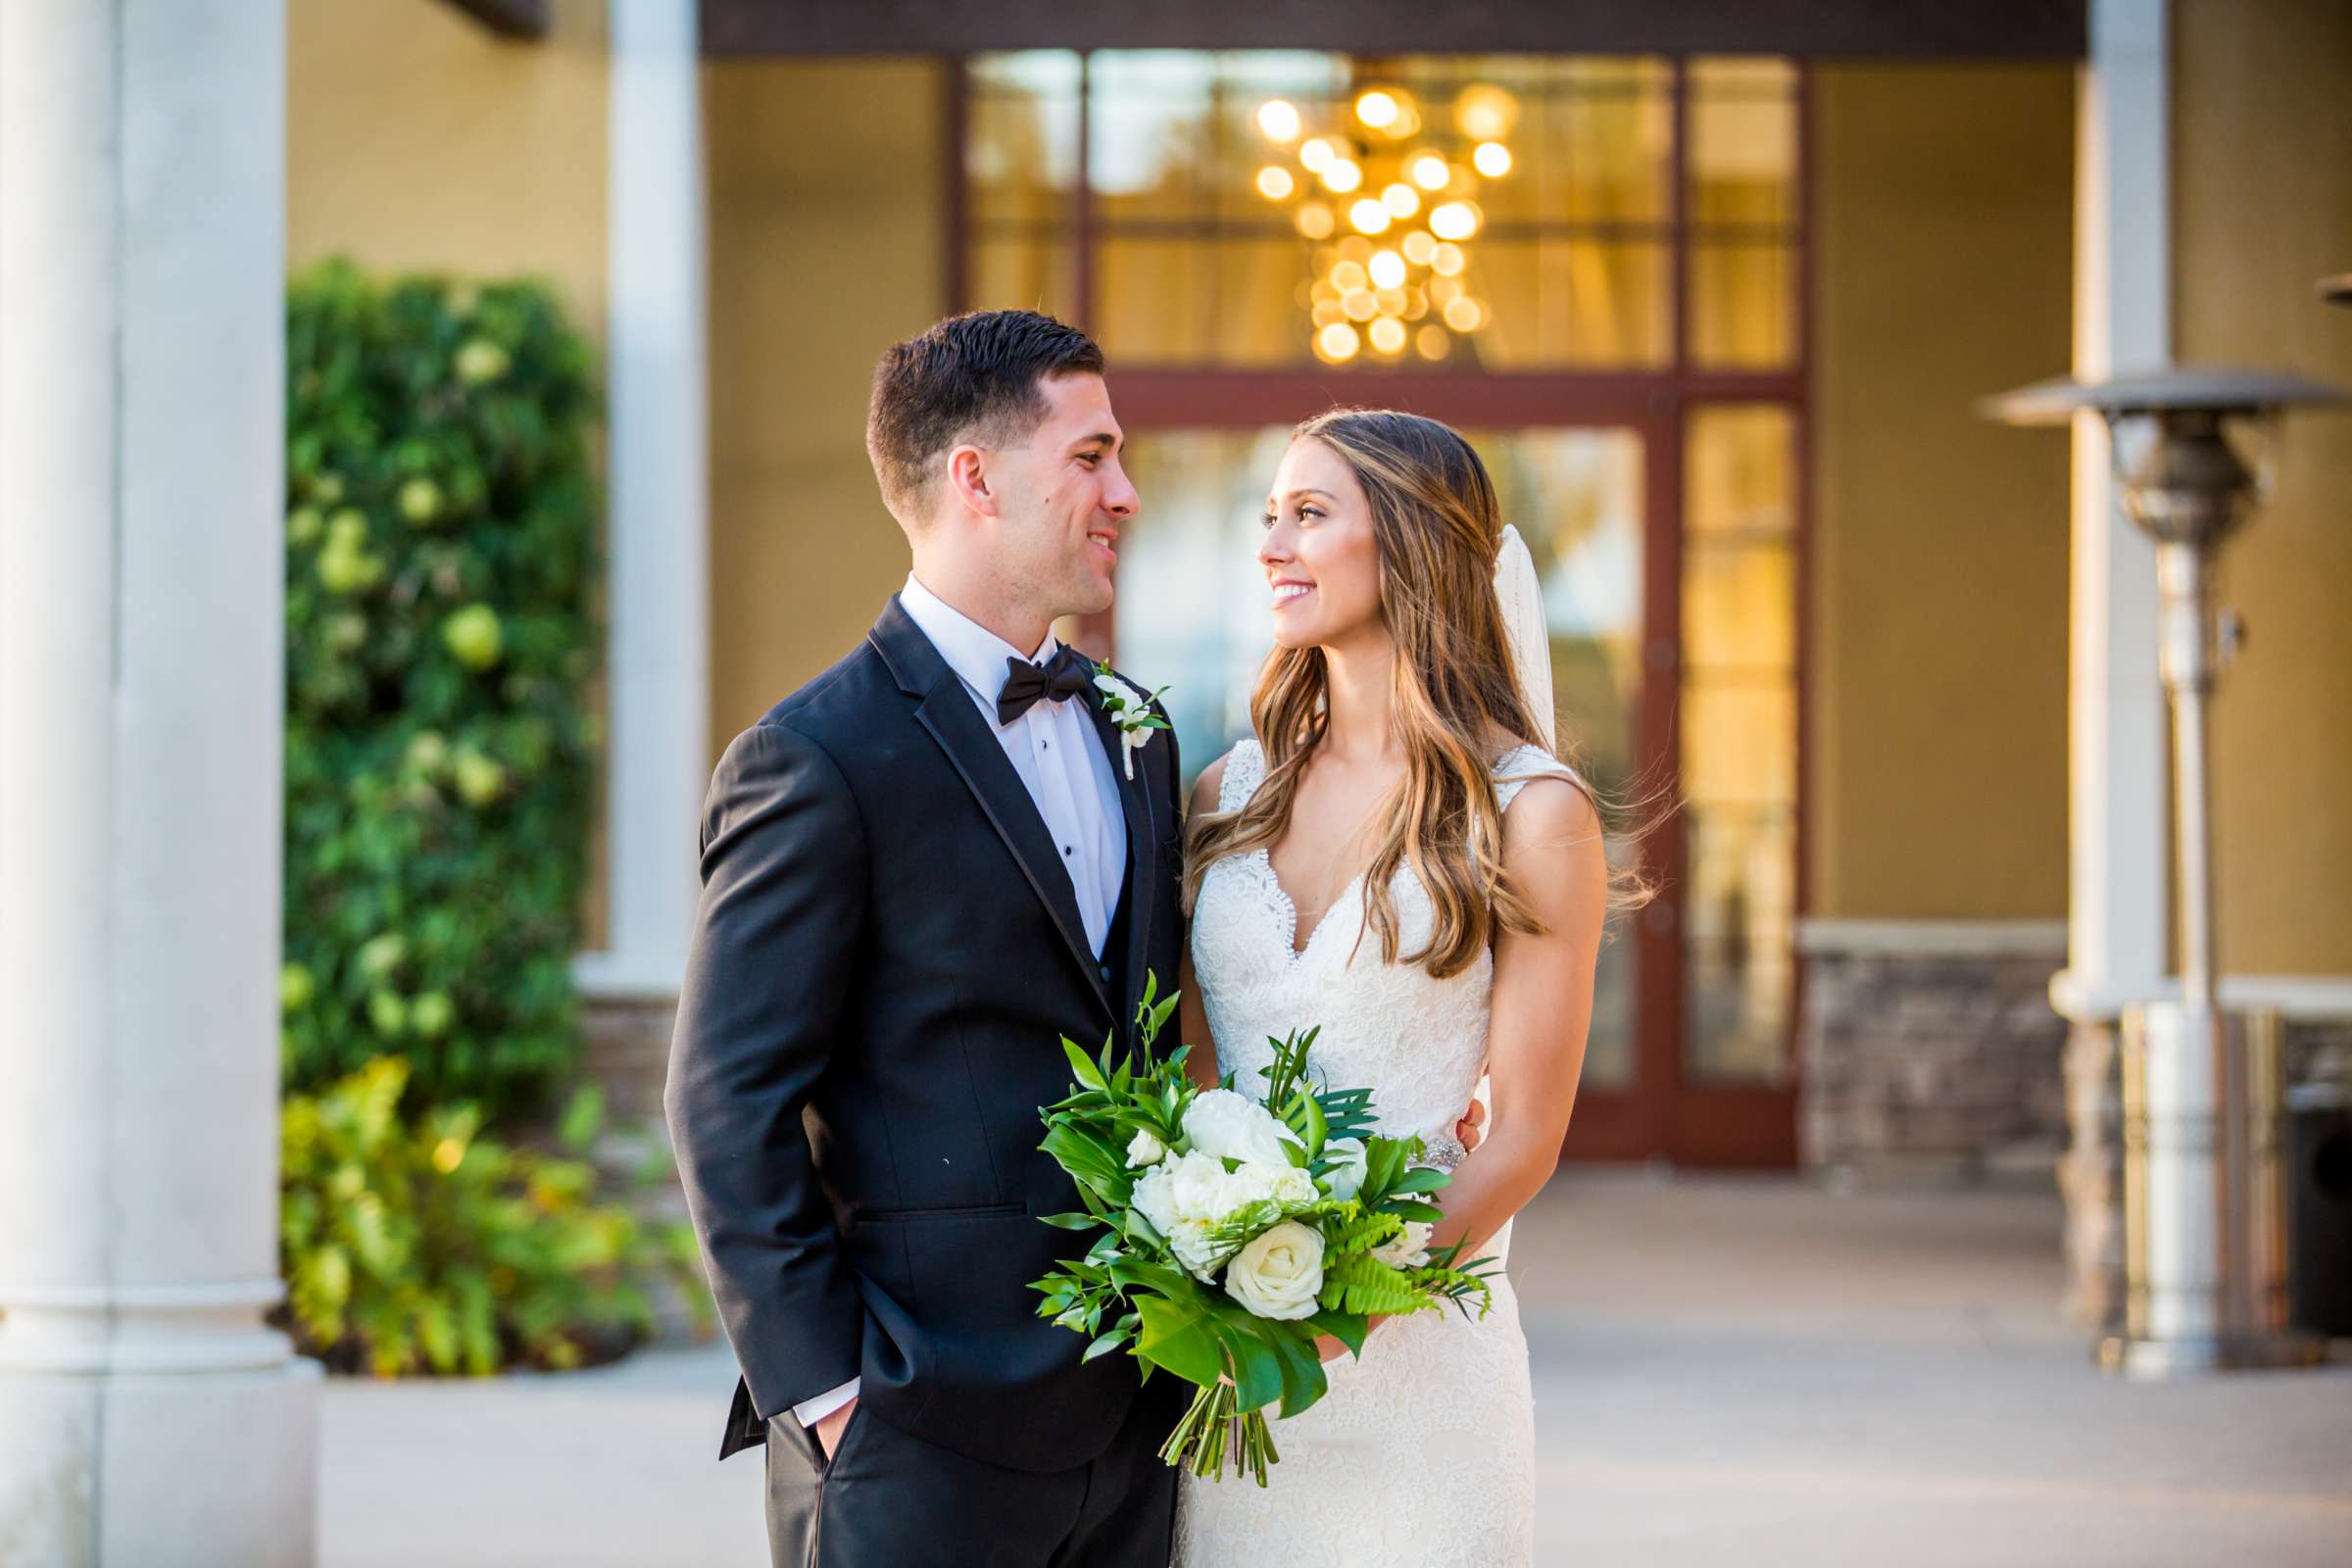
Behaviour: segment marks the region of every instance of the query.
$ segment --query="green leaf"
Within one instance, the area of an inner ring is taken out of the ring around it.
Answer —
[[[1060,1041],[1079,1085],[1099,1091],[1107,1091],[1108,1086],[1102,1071],[1088,1054],[1066,1036]]]
[[[1057,1228],[1074,1231],[1092,1230],[1102,1224],[1103,1220],[1096,1214],[1088,1212],[1067,1212],[1038,1217],[1041,1223]]]
[[[1146,1294],[1134,1298],[1141,1325],[1136,1347],[1137,1355],[1201,1388],[1215,1384],[1225,1370],[1223,1352],[1209,1326],[1210,1314],[1198,1304]]]

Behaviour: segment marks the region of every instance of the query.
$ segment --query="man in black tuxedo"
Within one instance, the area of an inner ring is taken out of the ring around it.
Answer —
[[[1179,770],[1172,731],[1154,730],[1132,758],[1099,698],[1093,665],[1051,635],[1054,618],[1107,610],[1118,534],[1137,509],[1096,345],[1076,330],[1032,312],[998,312],[950,318],[882,357],[866,435],[883,497],[912,545],[913,572],[858,648],[734,739],[715,769],[701,825],[703,894],[676,1023],[665,1103],[682,1178],[726,1332],[743,1370],[719,1456],[766,1443],[770,1542],[776,1565],[1068,1565],[1072,1568],[1165,1568],[1178,1473],[1155,1456],[1191,1391],[1164,1377],[1141,1389],[1131,1356],[1080,1361],[1085,1338],[1037,1318],[1029,1289],[1074,1242],[1036,1217],[1075,1207],[1071,1184],[1039,1146],[1039,1107],[1064,1096],[1069,1073],[1057,1037],[1130,1039],[1147,974],[1171,987],[1181,953]]]

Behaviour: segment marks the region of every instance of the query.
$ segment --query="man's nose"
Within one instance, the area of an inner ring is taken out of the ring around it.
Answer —
[[[1122,468],[1114,466],[1109,482],[1105,488],[1102,503],[1104,511],[1123,520],[1135,514],[1140,510],[1140,496]]]

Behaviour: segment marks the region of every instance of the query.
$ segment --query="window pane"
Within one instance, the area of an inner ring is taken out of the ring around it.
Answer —
[[[1728,224],[1785,225],[1793,221],[1796,150],[1795,71],[1788,62],[1770,59],[1698,61],[1690,72],[1689,220],[1697,225]]]
[[[973,219],[1066,222],[1076,172],[1079,65],[1077,55],[1056,50],[978,57],[972,64],[968,95],[965,169],[968,210]]]
[[[1073,248],[1065,236],[1015,233],[1004,237],[982,237],[970,245],[967,289],[973,309],[1027,309],[1041,311],[1064,320],[1075,319]]]
[[[1668,185],[1671,150],[1670,73],[1661,61],[1569,61],[1557,90],[1544,101],[1543,135],[1542,199],[1545,213],[1583,221],[1664,223],[1669,217]]]
[[[1665,244],[1568,238],[1544,242],[1544,357],[1549,363],[1571,367],[1604,368],[1664,367],[1672,360],[1671,249]]]
[[[1693,411],[1688,423],[1682,594],[1684,662],[1679,714],[1686,837],[1686,1063],[1692,1082],[1782,1082],[1787,1075],[1794,907],[1796,749],[1795,573],[1793,539],[1794,421],[1781,406],[1711,406]]]
[[[1107,239],[1097,245],[1095,334],[1108,355],[1120,363],[1160,365],[1201,359],[1209,343],[1201,267],[1214,256],[1207,246],[1191,240]]]
[[[1690,353],[1694,362],[1708,367],[1767,368],[1789,365],[1794,357],[1794,271],[1790,249],[1779,244],[1722,243],[1700,240],[1691,244],[1689,271],[1691,294]]]
[[[1200,51],[1105,51],[1092,56],[1089,65],[1089,181],[1094,202],[1094,220],[1107,229],[1134,220],[1193,220],[1205,217],[1214,203],[1218,126],[1210,111],[1215,58]]]

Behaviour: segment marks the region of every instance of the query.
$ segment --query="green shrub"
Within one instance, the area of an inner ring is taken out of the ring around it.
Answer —
[[[476,1100],[494,1113],[531,1109],[576,1060],[579,1028],[567,967],[577,945],[599,734],[584,698],[599,663],[600,514],[590,451],[597,401],[588,350],[543,287],[525,282],[465,287],[423,277],[380,284],[339,262],[298,278],[289,303],[284,1063],[289,1088],[314,1088],[390,1052],[407,1055],[428,1100]]]
[[[282,1106],[281,1243],[289,1296],[282,1317],[304,1350],[338,1368],[393,1376],[421,1371],[487,1375],[513,1363],[564,1369],[617,1355],[653,1328],[654,1314],[644,1287],[657,1276],[670,1279],[707,1332],[710,1310],[691,1233],[684,1225],[643,1226],[620,1204],[597,1201],[595,1169],[584,1160],[531,1153],[482,1136],[480,1112],[471,1104],[408,1113],[401,1106],[410,1072],[402,1058],[384,1056],[317,1095],[289,1094]],[[588,1090],[563,1118],[562,1141],[574,1152],[585,1150],[602,1127],[601,1099]],[[660,1180],[659,1163],[638,1179]]]

